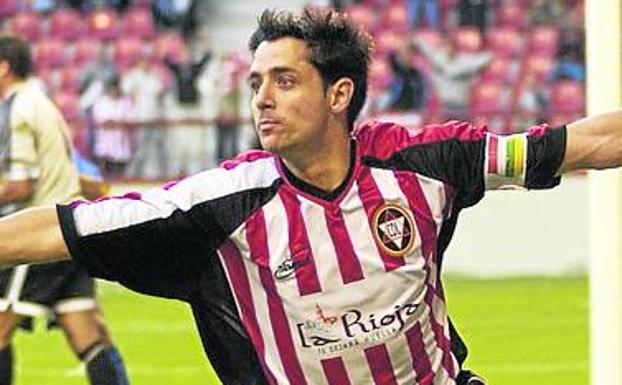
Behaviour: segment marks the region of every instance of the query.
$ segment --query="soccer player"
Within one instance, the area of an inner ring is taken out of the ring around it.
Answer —
[[[4,113],[0,122],[0,206],[4,211],[13,210],[18,206],[28,207],[72,201],[80,197],[80,185],[78,172],[71,158],[71,147],[67,126],[59,111],[37,86],[27,80],[31,73],[32,63],[30,50],[25,40],[3,34],[0,38],[0,94]],[[82,267],[71,261],[61,261],[46,265],[20,265],[13,268],[0,270],[0,385],[11,385],[13,362],[11,344],[12,336],[17,326],[35,316],[44,315],[53,315],[57,324],[62,328],[69,344],[78,357],[85,363],[91,385],[128,385],[121,356],[111,343],[98,311],[93,280]]]
[[[253,93],[251,105],[256,130],[265,151],[249,152],[219,167],[141,194],[131,193],[119,198],[26,210],[0,220],[0,260],[9,263],[55,260],[69,254],[93,275],[118,282],[139,292],[184,300],[191,305],[207,354],[224,384],[366,384],[387,385],[400,384],[437,385],[458,383],[459,369],[451,339],[439,267],[461,210],[480,202],[486,190],[513,185],[535,190],[557,186],[562,173],[578,169],[622,166],[622,112],[599,115],[559,127],[536,126],[521,134],[501,136],[488,132],[485,126],[453,121],[412,132],[396,124],[373,122],[354,129],[357,116],[365,101],[370,40],[336,13],[306,12],[295,14],[265,11],[249,43],[253,56],[248,81]]]

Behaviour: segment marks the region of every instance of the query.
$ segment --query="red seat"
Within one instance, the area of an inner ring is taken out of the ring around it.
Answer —
[[[29,41],[35,41],[39,39],[40,35],[40,26],[42,21],[40,15],[34,12],[21,12],[13,16],[10,20],[9,28],[11,32],[15,34],[23,37]]]
[[[492,27],[487,34],[487,48],[497,56],[506,58],[519,56],[523,49],[523,40],[521,34],[516,29],[508,27]]]
[[[65,46],[62,40],[55,38],[44,38],[35,46],[33,57],[37,68],[50,68],[62,66],[65,62]]]
[[[71,9],[60,9],[50,15],[50,35],[67,40],[74,40],[81,36],[83,32],[83,27],[81,15],[76,11]]]
[[[521,29],[526,27],[528,22],[528,14],[527,9],[522,7],[520,3],[513,2],[501,2],[501,4],[497,10],[496,17],[496,22],[497,26],[501,26],[513,28],[517,28]]]
[[[19,6],[19,0],[3,0],[1,1],[0,2],[0,17],[8,16],[11,15],[15,14],[18,10]]]
[[[185,47],[185,43],[183,39],[178,33],[170,33],[161,34],[157,36],[153,46],[153,50],[152,50],[155,61],[162,61],[163,59],[168,57],[174,61],[180,58],[183,54]]]
[[[60,73],[60,90],[71,93],[78,93],[80,85],[79,77],[82,67],[75,65],[71,65],[73,66],[68,66],[62,69]]]
[[[116,38],[119,34],[120,30],[119,26],[118,15],[113,11],[109,9],[98,9],[89,14],[88,21],[89,36],[103,40],[110,40]]]
[[[564,113],[582,114],[585,108],[585,98],[584,87],[580,82],[566,80],[554,83],[551,87],[550,92],[550,100],[549,109],[553,114]]]
[[[126,69],[134,65],[142,55],[142,48],[143,44],[141,40],[137,38],[130,37],[117,40],[113,48],[113,60],[119,67],[122,70]]]
[[[443,42],[443,38],[440,33],[436,30],[432,29],[424,29],[419,29],[415,30],[414,35],[414,41],[422,41],[429,45],[433,47],[439,47]]]
[[[375,57],[372,61],[370,67],[370,88],[377,90],[384,90],[391,84],[393,77],[392,69],[391,68],[387,61],[380,57]]]
[[[75,43],[73,57],[73,63],[76,65],[84,65],[89,63],[95,60],[98,56],[101,49],[101,45],[100,41],[89,38],[84,38],[79,40]]]
[[[381,29],[375,34],[374,39],[376,44],[375,49],[375,54],[380,55],[386,55],[391,51],[397,49],[399,45],[403,42],[403,34],[395,30],[385,29]]]
[[[560,32],[557,26],[550,25],[543,25],[535,27],[529,31],[528,43],[530,53],[552,56],[557,53],[560,36]]]
[[[151,11],[145,7],[135,7],[126,11],[124,19],[124,35],[134,37],[145,39],[151,39],[155,34],[155,29]]]
[[[80,118],[80,113],[78,105],[78,97],[75,93],[59,91],[53,95],[53,99],[55,103],[66,120],[70,123]]]
[[[382,15],[381,20],[383,28],[386,28],[402,32],[407,32],[410,28],[409,18],[405,6],[405,4],[401,2],[395,2],[397,3],[392,3],[382,11]]]
[[[368,5],[363,3],[361,4],[352,4],[345,9],[345,12],[351,21],[356,25],[364,28],[370,31],[374,30],[376,23],[376,15],[372,8]]]
[[[471,90],[470,101],[470,110],[472,114],[480,116],[485,115],[495,115],[509,112],[508,96],[504,86],[497,82],[490,81],[486,82],[481,82],[474,85]]]
[[[481,74],[481,81],[488,82],[492,81],[502,83],[510,83],[514,78],[514,72],[513,63],[509,59],[503,58],[494,58]]]
[[[457,50],[461,52],[475,52],[481,50],[483,46],[483,42],[482,37],[480,32],[477,28],[468,26],[458,28],[452,35],[455,45]]]
[[[547,56],[535,55],[531,55],[526,57],[523,63],[523,73],[533,75],[537,81],[541,82],[545,82],[549,79],[554,66],[554,62],[552,58]]]

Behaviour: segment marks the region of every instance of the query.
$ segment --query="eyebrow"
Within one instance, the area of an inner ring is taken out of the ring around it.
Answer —
[[[276,66],[269,69],[268,73],[272,75],[276,75],[284,73],[291,72],[297,73],[298,71],[291,67],[283,66]],[[247,81],[261,77],[260,73],[256,71],[252,71],[247,77]]]

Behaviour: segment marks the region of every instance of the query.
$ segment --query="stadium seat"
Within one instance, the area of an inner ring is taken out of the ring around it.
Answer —
[[[49,21],[50,28],[49,33],[51,36],[61,38],[67,40],[74,40],[81,36],[83,32],[83,27],[81,15],[77,11],[70,9],[61,9],[51,14]]]
[[[369,5],[362,3],[348,5],[345,11],[351,21],[356,25],[360,27],[364,27],[367,31],[373,31],[376,25],[376,15],[373,9]]]
[[[101,9],[98,9],[90,13],[88,17],[88,22],[89,36],[97,39],[106,40],[110,40],[116,38],[120,32],[118,16],[112,9]]]
[[[19,0],[4,0],[0,1],[0,17],[8,16],[14,14],[18,11],[19,7]]]
[[[461,27],[457,29],[452,33],[452,37],[454,41],[456,48],[460,52],[475,52],[481,50],[483,46],[483,42],[481,34],[479,30],[474,27],[468,26],[466,27]]]
[[[408,31],[410,28],[409,18],[405,6],[403,2],[390,3],[390,4],[382,10],[382,14],[381,19],[382,28],[385,28],[397,31],[404,32]]]
[[[496,57],[510,58],[519,56],[523,49],[523,39],[520,33],[516,29],[508,27],[493,27],[488,30],[486,41],[486,48],[490,50]]]
[[[529,31],[528,40],[528,49],[533,54],[538,54],[552,56],[556,54],[558,50],[558,46],[560,38],[560,33],[559,28],[553,25],[543,25],[534,27]]]
[[[133,7],[126,11],[124,19],[124,36],[129,36],[144,39],[152,39],[155,35],[155,29],[151,11],[145,7]]]
[[[119,39],[114,43],[112,56],[114,61],[122,71],[134,65],[142,55],[142,48],[143,44],[140,39],[133,37],[125,37]]]
[[[33,51],[34,62],[37,68],[54,68],[62,66],[65,62],[65,45],[62,40],[55,38],[47,38],[47,37],[40,40]]]
[[[437,47],[441,45],[443,41],[441,34],[437,30],[425,28],[423,29],[416,29],[414,32],[414,36],[413,38],[417,41],[422,41],[433,47]]]
[[[80,84],[79,77],[82,67],[75,65],[71,65],[65,67],[61,70],[60,75],[59,87],[61,91],[71,93],[78,93]]]
[[[53,100],[65,118],[70,124],[80,118],[80,113],[78,105],[78,97],[76,93],[66,92],[61,91],[53,94]]]
[[[152,51],[154,60],[161,61],[167,57],[174,61],[180,58],[185,47],[185,43],[182,37],[176,33],[171,32],[157,35],[154,42]]]
[[[39,40],[40,34],[40,27],[42,23],[40,15],[34,12],[20,12],[11,17],[9,24],[9,30],[15,34],[23,37],[31,42]]]
[[[511,119],[510,94],[506,86],[497,82],[481,82],[474,85],[471,91],[469,108],[469,112],[474,122],[485,122],[492,132],[507,133],[511,131],[510,123]]]
[[[84,38],[77,41],[74,46],[73,59],[73,63],[76,65],[84,65],[89,63],[93,61],[97,58],[101,48],[101,42],[90,38]]]
[[[581,114],[585,108],[585,100],[584,87],[580,82],[566,80],[554,83],[551,87],[550,92],[549,110],[554,114],[563,113],[572,113]]]
[[[386,55],[391,51],[397,48],[403,41],[403,34],[398,31],[389,29],[381,29],[375,34],[374,39],[376,44],[375,48],[375,54],[380,55]]]
[[[381,57],[374,57],[371,63],[370,68],[370,88],[377,90],[383,90],[387,88],[392,82],[393,76],[392,70],[389,64]]]
[[[554,65],[554,61],[551,57],[539,55],[535,55],[530,55],[525,58],[522,65],[523,67],[522,71],[524,75],[530,74],[534,76],[538,82],[545,82],[549,80]]]
[[[505,58],[499,57],[495,57],[491,62],[484,70],[481,74],[481,80],[485,82],[493,82],[509,84],[515,77],[515,69],[511,60]]]
[[[506,1],[501,3],[497,10],[496,15],[496,25],[501,27],[505,27],[522,29],[526,27],[528,23],[528,14],[525,8],[519,3]]]

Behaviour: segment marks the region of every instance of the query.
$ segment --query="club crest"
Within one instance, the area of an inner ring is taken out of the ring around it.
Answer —
[[[392,256],[397,257],[404,257],[411,251],[415,243],[416,231],[412,213],[408,209],[393,203],[388,203],[377,208],[373,216],[372,231],[376,241],[383,251]]]

